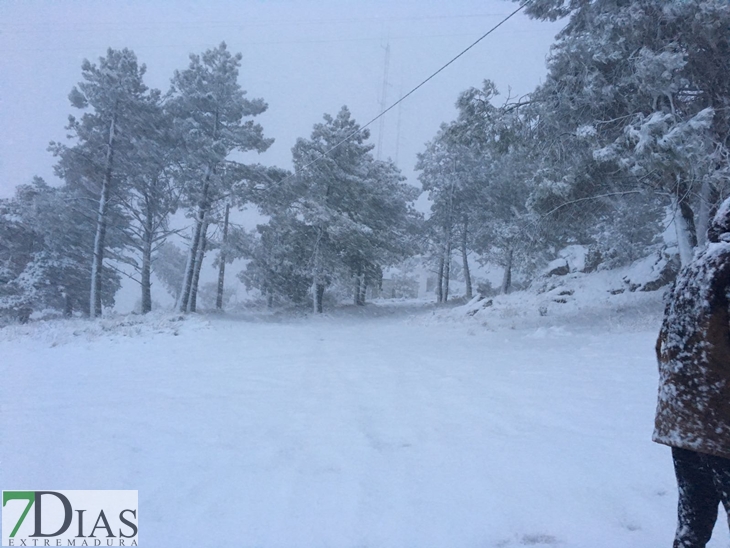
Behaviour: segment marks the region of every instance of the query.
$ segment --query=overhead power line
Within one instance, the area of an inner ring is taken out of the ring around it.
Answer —
[[[211,29],[225,28],[240,29],[259,28],[272,26],[293,25],[300,27],[304,25],[336,25],[350,23],[356,24],[389,22],[396,21],[420,21],[454,19],[494,18],[504,14],[485,12],[483,13],[468,13],[451,15],[391,16],[386,18],[382,16],[339,18],[291,19],[247,20],[244,24],[233,20],[150,20],[130,22],[126,21],[96,22],[91,26],[77,25],[66,26],[60,29],[57,21],[45,24],[36,22],[30,23],[15,23],[4,21],[3,26],[5,34],[27,34],[41,31],[45,33],[66,29],[75,33],[84,32],[112,31],[132,29],[137,31],[152,30],[158,30],[165,27],[172,27],[176,29],[187,28],[199,30],[200,28]]]
[[[340,141],[325,151],[318,157],[303,166],[303,170],[319,161],[361,132],[401,103],[461,57],[500,27],[519,12],[533,0],[528,0],[522,3],[522,4],[467,47],[412,89],[391,105],[358,129],[353,131],[347,135]],[[289,179],[290,176],[281,181]]]

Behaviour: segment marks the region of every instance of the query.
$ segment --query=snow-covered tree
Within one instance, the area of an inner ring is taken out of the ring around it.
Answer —
[[[191,55],[188,68],[175,74],[172,80],[171,96],[167,107],[175,121],[177,133],[183,142],[184,160],[180,174],[185,204],[194,223],[182,289],[178,304],[180,311],[194,311],[197,285],[205,253],[208,226],[213,220],[211,215],[220,201],[236,193],[235,185],[241,181],[240,172],[246,172],[245,167],[232,160],[230,156],[233,152],[265,151],[273,140],[264,138],[262,126],[247,119],[265,111],[268,105],[261,99],[247,99],[238,81],[241,54],[231,55],[224,42],[216,48],[208,50],[201,55]]]
[[[462,93],[457,102],[459,114],[456,120],[442,126],[438,134],[419,157],[417,168],[421,171],[419,178],[432,201],[430,224],[432,234],[440,240],[438,264],[438,292],[439,300],[448,300],[448,283],[452,249],[460,247],[465,278],[469,276],[468,254],[470,250],[479,253],[481,258],[504,267],[503,293],[510,290],[514,264],[526,265],[536,243],[534,218],[528,206],[531,173],[530,125],[517,104],[508,101],[503,107],[494,105],[498,90],[486,80],[482,88],[472,88]]]
[[[540,180],[536,180],[535,206],[545,212],[559,208],[564,216],[584,217],[585,213],[596,209],[607,215],[616,208],[612,198],[631,201],[630,195],[636,195],[636,212],[645,207],[662,209],[659,201],[640,196],[653,193],[675,212],[675,224],[682,262],[687,262],[698,240],[702,242],[712,208],[728,190],[728,153],[730,118],[730,82],[726,76],[730,67],[730,4],[721,0],[640,0],[626,3],[613,0],[535,0],[526,9],[534,16],[546,19],[569,16],[568,24],[560,34],[551,55],[547,80],[531,98],[539,105],[538,131],[543,148]]]
[[[305,303],[312,284],[311,273],[309,268],[310,252],[314,245],[314,232],[295,216],[284,212],[272,216],[268,222],[257,227],[256,233],[250,234],[240,247],[243,256],[249,259],[245,269],[237,275],[248,289],[258,289],[266,299],[269,306],[273,306],[278,301],[286,301],[299,305]]]
[[[125,243],[132,251],[119,259],[133,267],[140,277],[141,297],[141,312],[146,313],[152,310],[151,281],[152,265],[155,252],[175,230],[170,227],[169,218],[176,210],[179,204],[181,191],[175,177],[179,165],[184,160],[180,140],[173,133],[171,116],[165,110],[158,92],[153,91],[139,107],[137,115],[140,122],[135,133],[136,154],[134,164],[126,166],[124,192],[117,195],[125,216],[129,219]]]
[[[162,283],[169,294],[177,301],[179,298],[185,271],[186,257],[186,253],[173,243],[169,241],[165,241],[159,245],[152,267],[157,277]]]
[[[243,276],[250,283],[257,283],[264,293],[275,292],[289,296],[296,301],[301,298],[301,281],[306,279],[311,288],[313,307],[316,313],[322,312],[322,302],[326,287],[336,281],[353,281],[353,301],[363,305],[366,286],[379,280],[381,268],[409,254],[418,217],[411,205],[420,192],[406,183],[392,162],[376,161],[371,154],[373,146],[367,142],[370,132],[361,129],[345,106],[336,117],[324,115],[324,123],[315,124],[310,139],[299,138],[292,151],[295,170],[293,174],[275,173],[260,193],[259,208],[272,217],[269,224],[259,229],[261,246]]]
[[[419,178],[424,191],[428,192],[431,203],[431,214],[425,226],[432,244],[432,256],[437,266],[437,302],[447,302],[449,295],[450,274],[453,250],[458,249],[461,255],[464,278],[466,286],[466,297],[470,299],[472,295],[472,288],[468,256],[473,247],[473,225],[476,202],[475,191],[481,181],[474,180],[483,171],[484,159],[480,157],[475,161],[475,147],[465,146],[453,135],[453,125],[443,124],[437,136],[426,145],[426,150],[418,155],[416,169],[420,171]]]
[[[392,163],[375,161],[371,153],[374,145],[367,143],[369,132],[361,129],[345,106],[336,116],[324,115],[324,123],[315,124],[310,139],[299,138],[293,149],[294,176],[291,180],[293,196],[292,209],[302,220],[312,234],[313,244],[310,249],[309,270],[312,282],[314,312],[322,312],[322,298],[326,287],[334,278],[351,276],[356,280],[355,302],[361,303],[367,273],[392,260],[395,255],[405,254],[404,244],[407,238],[408,225],[414,214],[410,204],[418,195],[418,190],[402,182],[403,178]]]
[[[69,185],[83,188],[95,201],[96,225],[92,256],[89,312],[91,317],[100,316],[102,309],[102,274],[112,211],[119,204],[118,196],[125,194],[125,174],[136,164],[141,147],[136,137],[144,121],[140,116],[144,110],[142,106],[149,101],[149,91],[143,82],[145,66],[139,65],[135,54],[128,49],[118,50],[109,49],[106,56],[99,59],[99,64],[94,64],[85,60],[82,65],[82,82],[72,89],[69,98],[73,107],[87,111],[78,119],[70,115],[68,129],[74,144],[69,146],[59,143],[51,143],[51,149],[59,158],[57,172]]]
[[[0,201],[0,315],[25,321],[33,311],[56,310],[70,316],[74,310],[89,311],[89,288],[92,247],[95,235],[95,219],[86,216],[86,196],[66,186],[59,188],[49,187],[41,178],[35,178],[31,184],[18,186],[14,198]],[[118,273],[111,269],[103,269],[102,304],[111,305],[120,282]]]

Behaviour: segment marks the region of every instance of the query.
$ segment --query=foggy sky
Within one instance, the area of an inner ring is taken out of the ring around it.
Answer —
[[[244,54],[239,81],[250,98],[261,97],[269,104],[269,110],[257,119],[275,142],[267,152],[253,159],[264,164],[291,168],[291,148],[298,137],[307,137],[325,112],[334,114],[345,104],[362,125],[380,112],[387,43],[390,49],[386,105],[390,105],[515,9],[516,4],[502,0],[398,1],[289,0],[227,1],[81,1],[1,0],[0,9],[0,198],[12,195],[14,187],[39,174],[52,184],[60,184],[53,174],[54,158],[46,150],[50,140],[65,141],[68,114],[81,114],[68,103],[67,94],[81,78],[81,63],[86,58],[95,63],[108,47],[132,49],[147,67],[146,85],[166,91],[174,70],[187,68],[189,53],[199,53],[225,40],[231,52]],[[417,184],[412,169],[424,143],[434,136],[440,123],[455,118],[454,102],[460,92],[488,78],[495,81],[502,95],[520,96],[532,90],[545,75],[545,59],[560,24],[533,22],[520,13],[386,116],[381,157],[395,159],[411,183]],[[379,122],[371,126],[371,142],[378,144]]]

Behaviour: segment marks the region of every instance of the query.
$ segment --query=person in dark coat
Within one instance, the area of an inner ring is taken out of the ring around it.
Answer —
[[[730,227],[730,198],[722,203],[708,231],[708,242],[680,272],[668,299],[663,322],[656,345],[660,382],[653,440],[671,447],[679,493],[677,530],[673,548],[704,548],[711,536],[718,512],[718,505],[722,503],[730,521]]]

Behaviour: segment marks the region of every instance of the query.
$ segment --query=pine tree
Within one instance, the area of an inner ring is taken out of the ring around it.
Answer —
[[[126,245],[133,252],[121,256],[120,260],[132,266],[140,276],[141,300],[141,313],[146,313],[152,310],[151,281],[153,256],[157,250],[175,230],[170,227],[169,219],[179,206],[181,192],[175,177],[177,167],[184,159],[180,139],[175,136],[172,127],[172,118],[164,108],[159,92],[153,90],[139,106],[135,131],[136,156],[134,164],[126,166],[125,180],[126,184],[125,192],[118,196],[122,209],[129,222],[126,228]]]
[[[411,254],[419,218],[412,206],[420,191],[407,183],[392,162],[375,161],[371,153],[373,146],[367,142],[369,132],[361,129],[345,106],[336,117],[325,115],[323,123],[316,123],[309,139],[299,138],[292,151],[295,170],[293,174],[270,169],[267,178],[256,191],[258,207],[271,218],[267,224],[260,226],[249,255],[251,262],[240,276],[248,286],[257,287],[270,298],[284,297],[296,303],[301,302],[309,286],[314,313],[322,313],[325,288],[336,283],[352,287],[353,303],[364,304],[367,286],[379,283],[383,268]]]
[[[730,83],[726,76],[730,67],[730,4],[720,0],[640,0],[635,2],[536,0],[526,8],[533,16],[545,19],[569,16],[568,24],[559,36],[550,58],[548,79],[531,98],[540,105],[539,132],[544,145],[535,204],[545,212],[562,208],[562,214],[580,216],[588,209],[600,209],[608,216],[618,203],[612,197],[625,201],[636,195],[636,207],[658,203],[640,194],[653,194],[674,210],[681,261],[687,262],[696,243],[702,241],[712,209],[728,190],[728,146],[730,142]]]
[[[504,266],[502,291],[506,293],[511,287],[515,265],[527,266],[536,249],[535,222],[529,207],[531,168],[529,124],[519,104],[508,102],[499,108],[493,104],[498,94],[494,84],[486,80],[482,88],[472,88],[462,93],[457,101],[458,117],[453,123],[443,125],[437,135],[420,155],[417,165],[421,182],[431,199],[430,238],[437,238],[438,285],[437,297],[440,302],[448,301],[453,249],[460,249],[468,295],[470,283],[468,256],[470,250],[479,253],[483,259]]]
[[[294,176],[291,180],[292,207],[302,219],[313,242],[309,262],[309,269],[312,282],[313,306],[315,313],[322,313],[322,300],[326,286],[336,278],[353,277],[356,279],[354,301],[361,305],[368,272],[373,279],[373,273],[397,256],[405,256],[410,223],[415,219],[415,213],[409,204],[418,196],[418,190],[403,183],[403,178],[393,163],[374,161],[371,152],[374,146],[366,142],[370,132],[361,129],[344,106],[336,117],[324,115],[325,122],[315,125],[310,139],[299,139],[293,149]]]
[[[159,245],[153,265],[153,271],[162,283],[169,294],[177,301],[179,298],[185,270],[186,258],[186,253],[173,243],[169,241],[165,241]]]
[[[86,217],[85,196],[67,186],[56,188],[49,187],[41,178],[35,178],[31,184],[18,186],[14,197],[8,200],[0,200],[0,281],[0,315],[26,321],[33,311],[54,310],[69,316],[76,310],[89,310],[89,287],[92,246],[95,234],[95,219]],[[104,268],[102,303],[111,306],[120,284],[118,272]]]
[[[206,238],[211,214],[216,203],[230,195],[234,179],[225,175],[228,171],[233,172],[238,166],[228,157],[233,151],[265,151],[273,141],[263,137],[262,126],[244,118],[255,116],[265,111],[268,105],[261,99],[245,99],[245,92],[238,82],[241,54],[232,55],[224,42],[216,48],[208,50],[201,55],[191,55],[189,68],[176,72],[172,80],[171,98],[167,106],[175,121],[176,129],[185,149],[185,159],[180,174],[185,204],[194,223],[182,289],[178,305],[180,311],[194,311],[197,285],[205,253]]]
[[[248,259],[246,267],[238,276],[248,289],[258,289],[266,299],[269,307],[273,306],[276,302],[287,301],[297,305],[305,303],[312,284],[309,266],[310,253],[314,243],[312,230],[294,216],[285,212],[271,216],[267,223],[258,226],[255,234],[249,235],[240,247],[242,256]]]
[[[69,185],[85,189],[94,199],[97,205],[95,214],[96,225],[92,256],[89,313],[92,318],[102,313],[103,269],[105,254],[108,247],[107,237],[112,211],[119,203],[117,197],[125,194],[126,174],[136,162],[140,151],[135,137],[140,123],[141,108],[148,100],[148,89],[143,82],[145,65],[138,65],[136,55],[128,49],[118,50],[108,49],[106,57],[100,58],[97,65],[85,60],[82,65],[83,81],[73,88],[69,96],[72,106],[81,110],[91,109],[77,119],[70,115],[68,128],[71,138],[77,142],[71,147],[58,143],[51,143],[51,149],[59,158],[57,170]]]

